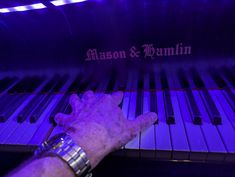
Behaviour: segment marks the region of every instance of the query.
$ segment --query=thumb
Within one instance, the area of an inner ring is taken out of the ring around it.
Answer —
[[[148,112],[150,113],[146,113],[139,116],[134,120],[129,122],[129,127],[128,127],[131,132],[132,135],[134,136],[138,134],[139,132],[144,130],[149,127],[156,122],[158,118],[157,114],[153,112]]]

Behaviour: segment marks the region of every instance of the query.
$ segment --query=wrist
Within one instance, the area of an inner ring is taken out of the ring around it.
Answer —
[[[78,128],[74,131],[68,131],[67,133],[86,153],[91,165],[92,169],[109,153],[112,151],[112,143],[109,142],[108,133],[106,129],[98,123],[94,122],[91,122],[83,124],[83,122],[80,122],[80,127],[82,128]],[[101,135],[98,137],[94,135],[96,135]],[[86,129],[85,129],[81,127],[86,127]],[[86,131],[88,130],[93,130],[91,131]]]
[[[64,133],[62,133],[54,136],[49,140],[44,142],[35,152],[36,157],[42,158],[44,157],[51,156],[55,156],[59,158],[67,164],[73,172],[75,176],[80,177],[91,176],[90,172],[88,175],[88,173],[91,168],[90,162],[88,158],[87,159],[87,155],[81,147],[68,135]]]

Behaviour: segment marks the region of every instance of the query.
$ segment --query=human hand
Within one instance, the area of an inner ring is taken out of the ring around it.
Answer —
[[[143,115],[138,116],[134,121],[130,121],[123,115],[122,110],[117,106],[121,103],[123,96],[123,92],[116,92],[111,95],[107,94],[103,94],[102,96],[98,97],[91,91],[89,91],[84,93],[83,97],[81,99],[75,94],[71,95],[70,100],[70,104],[72,108],[72,113],[68,115],[60,113],[55,116],[55,120],[59,126],[62,126],[65,132],[71,136],[86,153],[90,161],[92,168],[93,168],[109,153],[119,148],[124,145],[133,138],[141,131],[145,129],[154,123],[157,119],[156,113],[147,113]]]

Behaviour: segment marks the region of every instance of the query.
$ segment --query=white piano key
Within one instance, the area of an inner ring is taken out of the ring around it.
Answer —
[[[31,95],[29,95],[26,100],[25,99],[22,103],[9,118],[8,120],[0,125],[0,143],[6,144],[10,144],[14,142],[14,139],[17,139],[20,138],[22,133],[27,129],[23,128],[21,132],[20,130],[19,133],[14,134],[15,130],[17,132],[19,131],[17,130],[22,128],[19,128],[22,124],[18,123],[17,120],[17,116],[22,109],[37,95],[33,94]],[[46,81],[44,81],[36,90],[35,92],[38,92],[46,83]],[[8,141],[9,139],[13,139],[9,142]],[[9,137],[14,136],[11,138]]]
[[[202,98],[200,94],[200,91],[196,90],[193,90],[193,93],[200,112],[202,117],[202,123],[201,127],[203,134],[204,135],[208,150],[208,153],[207,160],[211,160],[216,161],[216,160],[220,161],[224,160],[225,156],[227,152],[219,133],[217,130],[216,126],[211,123],[209,116],[205,107],[204,106]]]
[[[124,115],[127,119],[128,116],[128,113],[130,101],[131,91],[130,93],[132,81],[132,77],[131,73],[129,73],[127,81],[127,85],[126,90],[128,90],[124,92],[122,107],[122,111]]]
[[[124,92],[123,100],[122,107],[122,111],[125,117],[127,118],[128,114],[129,105],[131,92],[127,91],[129,92]]]
[[[135,156],[133,157],[139,156],[139,152],[140,138],[140,134],[137,135],[137,136],[125,145],[125,149],[129,150],[127,151],[126,151],[128,156]],[[136,90],[133,90],[130,95],[130,100],[128,114],[127,120],[131,121],[135,120],[136,110],[136,104],[137,94]],[[132,78],[135,79],[131,82],[133,82],[133,87],[134,89],[137,88],[137,80],[136,78]]]
[[[201,130],[201,127],[202,126],[193,124],[193,120],[190,113],[188,105],[186,101],[186,96],[184,91],[177,91],[178,99],[180,107],[181,112],[181,116],[184,124],[187,136],[188,141],[190,148],[190,160],[206,160],[207,153],[208,151],[206,143],[204,139],[204,137]]]
[[[155,125],[155,134],[156,152],[156,158],[159,159],[171,159],[172,148],[171,141],[171,137],[170,133],[169,126],[166,121],[165,110],[164,104],[163,91],[158,91],[157,93],[157,97],[158,115],[158,124]]]
[[[188,143],[187,136],[185,130],[184,124],[181,115],[179,105],[177,98],[177,94],[176,91],[170,91],[172,103],[173,108],[175,116],[175,124],[173,124],[169,125],[170,129],[172,146],[173,151],[172,156],[173,159],[176,160],[188,160],[189,158],[190,148]]]
[[[49,117],[51,112],[56,105],[62,97],[62,95],[60,94],[54,96],[46,109],[39,118],[36,123],[31,124],[21,137],[17,141],[18,144],[22,143],[23,144],[38,145],[43,142],[50,132],[53,126],[49,121]],[[23,122],[21,129],[24,129],[24,126],[27,126],[28,121],[24,124]],[[29,143],[29,141],[32,142],[37,142],[35,143]]]
[[[53,130],[53,124],[49,122],[49,117],[51,113],[51,112],[63,97],[63,94],[56,94],[51,101],[46,109],[42,114],[37,122],[41,122],[40,123],[39,127],[36,127],[32,130],[31,131],[30,136],[27,137],[27,144],[32,145],[38,145],[40,144],[48,138]],[[65,83],[61,90],[67,90],[70,85],[74,79],[75,78],[71,78]]]
[[[133,73],[132,71],[131,86],[130,99],[129,103],[128,114],[127,119],[130,121],[134,121],[136,117],[135,118],[136,113],[136,109],[137,91],[137,73]],[[128,156],[139,156],[139,148],[140,134],[137,135],[137,136],[125,145],[125,149],[127,149],[127,151],[126,151]]]
[[[155,126],[153,125],[146,130],[142,132],[141,131],[140,142],[140,147],[141,157],[145,157],[154,158],[155,156]],[[150,112],[150,92],[148,91],[144,91],[143,106],[143,114],[146,113]],[[156,105],[157,107],[157,102]]]
[[[222,138],[228,152],[225,160],[228,161],[235,161],[235,131],[232,125],[224,111],[222,107],[221,108],[221,104],[224,104],[224,102],[219,102],[218,98],[220,94],[220,91],[218,90],[210,90],[209,92],[211,95],[221,115],[222,119],[222,125],[218,125],[217,128]]]
[[[228,118],[232,125],[235,130],[235,112],[234,112],[232,107],[231,106],[228,102],[226,98],[225,97],[224,90],[218,91],[220,94],[217,95],[217,98],[220,103],[222,103],[221,105]]]

